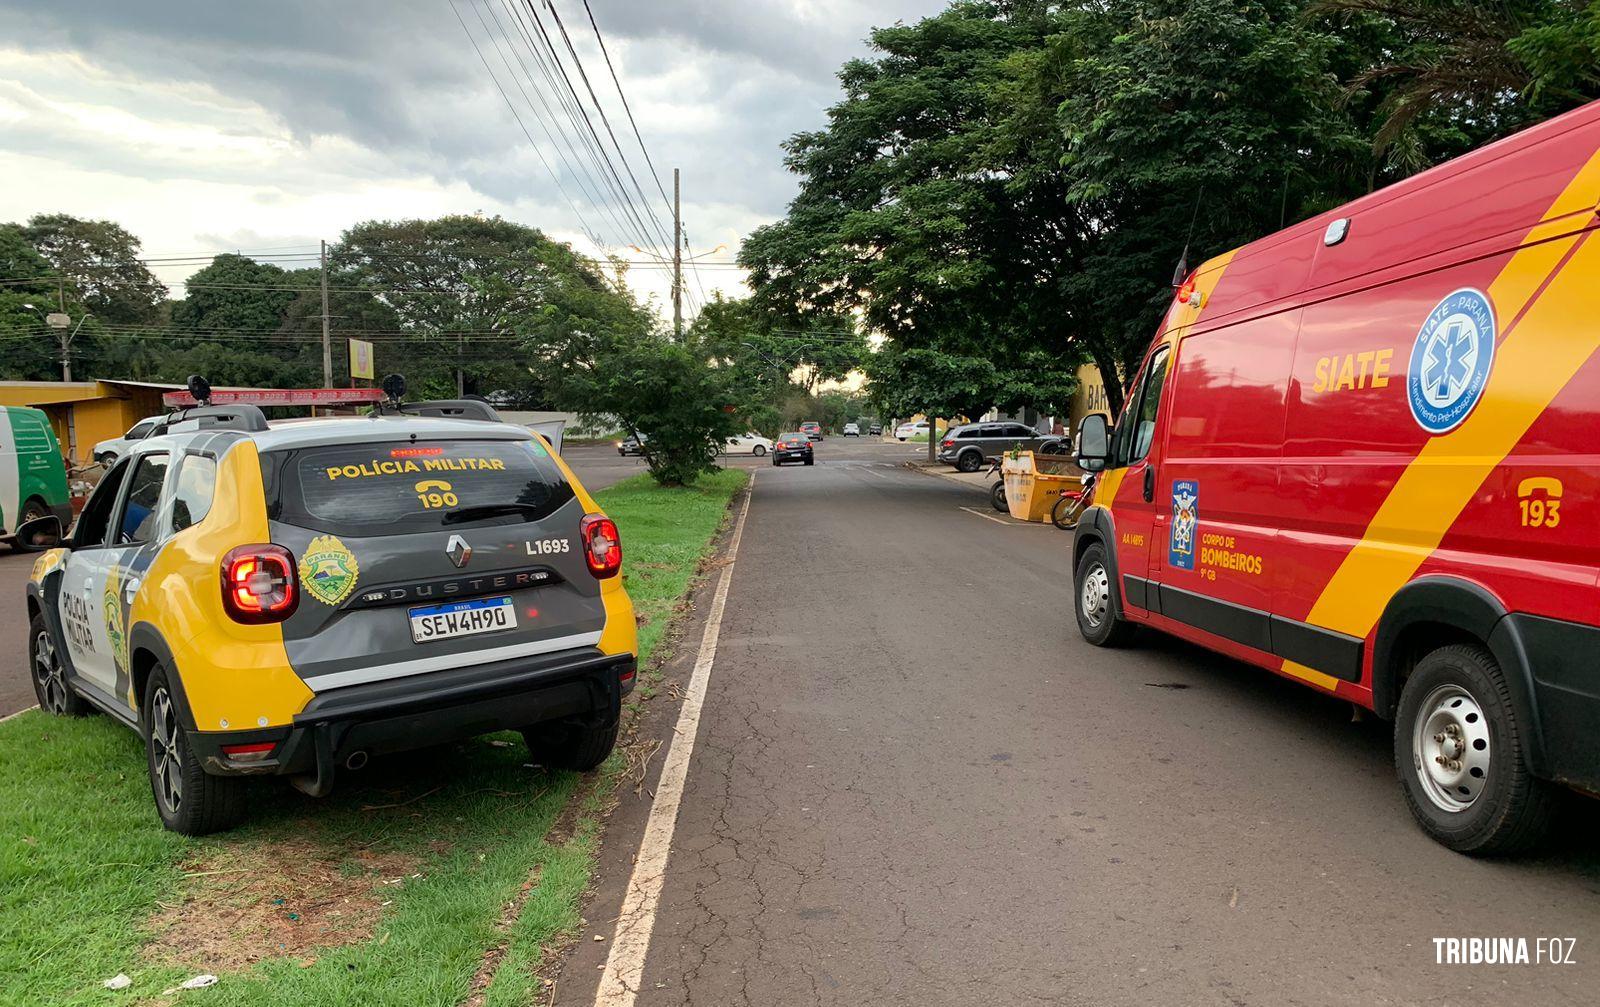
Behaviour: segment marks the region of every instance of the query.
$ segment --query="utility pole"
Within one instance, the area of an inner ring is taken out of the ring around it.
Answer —
[[[328,283],[327,272],[327,254],[326,241],[322,239],[320,256],[321,268],[321,300],[322,308],[321,319],[322,329],[323,387],[328,388],[333,387]]]
[[[681,340],[682,334],[682,298],[683,294],[682,265],[682,233],[680,199],[680,169],[674,168],[674,219],[673,280],[672,295],[674,315],[674,327],[675,337]]]

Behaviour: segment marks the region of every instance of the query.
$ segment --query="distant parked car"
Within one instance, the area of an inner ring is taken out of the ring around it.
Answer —
[[[883,431],[883,427],[881,423],[872,423],[869,427],[869,436],[882,436]]]
[[[800,424],[800,432],[806,434],[810,439],[819,441],[824,439],[823,429],[819,422],[811,421],[807,421]]]
[[[861,434],[859,424],[852,422],[844,424],[842,435],[846,437],[854,436],[859,437]]]
[[[914,437],[928,435],[930,430],[929,423],[925,420],[921,421],[903,423],[897,427],[895,433],[896,438],[901,441],[906,441]]]
[[[124,455],[134,443],[152,437],[164,435],[167,431],[168,417],[164,415],[142,419],[120,437],[102,441],[94,445],[91,458],[107,466]]]
[[[961,472],[975,472],[989,460],[1015,447],[1031,451],[1037,450],[1047,441],[1056,442],[1057,438],[1044,436],[1027,424],[1003,421],[961,425],[948,429],[941,441],[937,457],[939,461],[954,465]]]
[[[747,432],[743,434],[728,438],[723,453],[734,454],[751,454],[758,457],[767,455],[773,448],[773,441],[753,432]]]
[[[616,446],[621,456],[626,457],[630,455],[643,455],[642,445],[648,438],[642,434],[630,434],[624,440],[617,442]]]
[[[779,466],[791,461],[802,461],[806,465],[814,465],[814,448],[811,436],[802,432],[783,433],[776,441],[773,453],[773,466]]]

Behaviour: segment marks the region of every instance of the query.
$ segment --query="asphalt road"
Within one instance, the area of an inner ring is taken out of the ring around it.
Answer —
[[[0,544],[0,718],[35,704],[35,698],[28,675],[26,642],[27,630],[24,589],[33,561],[32,556],[15,553]],[[636,457],[622,458],[610,445],[574,446],[562,455],[588,490],[597,491],[645,470],[643,462]],[[724,464],[752,467],[766,460],[746,457],[727,457]]]
[[[1565,848],[1542,859],[1484,863],[1439,848],[1412,825],[1391,772],[1387,725],[1353,722],[1349,707],[1257,670],[1151,634],[1127,651],[1098,651],[1080,641],[1070,611],[1067,533],[991,519],[978,489],[897,467],[903,447],[836,446],[813,468],[763,469],[755,487],[637,1003],[641,1005],[926,1004],[1591,1004],[1600,972],[1600,866],[1587,807]],[[1576,937],[1576,966],[1436,966],[1433,937]],[[597,934],[615,917],[649,799],[626,794],[605,846],[601,889],[586,914]],[[561,976],[559,1003],[590,1004],[606,943],[582,941]]]

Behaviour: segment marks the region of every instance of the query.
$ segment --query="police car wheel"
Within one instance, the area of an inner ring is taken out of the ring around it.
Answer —
[[[1551,784],[1534,778],[1528,769],[1521,725],[1504,676],[1494,658],[1479,646],[1457,644],[1439,648],[1423,657],[1404,684],[1395,721],[1394,760],[1407,802],[1420,825],[1433,839],[1458,852],[1481,855],[1521,852],[1538,845],[1549,832],[1557,796]]]
[[[1104,546],[1097,541],[1086,548],[1077,566],[1074,580],[1075,606],[1080,633],[1086,641],[1096,646],[1114,647],[1125,643],[1132,634],[1133,627],[1115,615],[1112,592],[1114,591]]]
[[[244,781],[236,778],[214,776],[205,772],[189,743],[165,669],[158,665],[152,671],[146,684],[143,714],[149,777],[156,808],[164,826],[170,830],[187,836],[200,836],[232,828],[244,818]]]
[[[66,683],[64,662],[50,635],[42,614],[34,614],[30,622],[29,635],[29,663],[34,689],[40,708],[50,714],[61,716],[81,716],[89,712],[90,706]]]
[[[614,748],[619,728],[619,720],[614,719],[610,727],[591,727],[555,723],[540,725],[523,730],[524,739],[535,760],[550,768],[585,772],[595,769],[607,759]]]
[[[753,450],[753,454],[758,457],[764,456],[767,452],[766,446],[760,444],[756,444]]]

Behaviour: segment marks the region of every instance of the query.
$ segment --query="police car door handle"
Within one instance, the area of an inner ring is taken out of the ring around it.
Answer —
[[[1143,498],[1145,502],[1153,502],[1155,490],[1155,471],[1153,465],[1148,465],[1145,470],[1143,484]]]
[[[132,602],[140,585],[141,581],[137,579],[133,579],[126,584],[124,592],[127,601]]]

